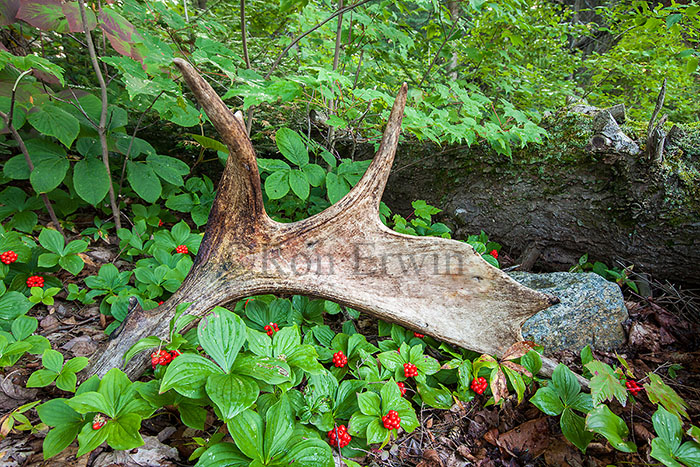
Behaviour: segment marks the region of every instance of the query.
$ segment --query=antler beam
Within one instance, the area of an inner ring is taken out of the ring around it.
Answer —
[[[103,374],[111,368],[121,366],[123,354],[139,339],[151,335],[166,335],[169,319],[178,303],[192,302],[187,312],[201,316],[215,306],[245,297],[265,293],[294,293],[324,298],[356,308],[388,321],[396,322],[444,341],[477,351],[498,354],[522,338],[520,328],[527,318],[556,302],[554,298],[522,286],[498,269],[489,265],[466,243],[441,238],[408,236],[389,230],[379,219],[379,205],[397,148],[407,93],[406,83],[402,86],[394,103],[379,150],[364,176],[344,198],[321,213],[301,221],[285,224],[273,221],[265,212],[255,154],[240,113],[234,115],[190,64],[180,59],[174,59],[186,81],[228,147],[229,156],[201,245],[192,269],[179,290],[165,303],[155,310],[145,311],[138,308],[130,314],[92,367],[92,373]],[[131,376],[139,374],[147,363],[143,357],[132,360],[125,372]]]

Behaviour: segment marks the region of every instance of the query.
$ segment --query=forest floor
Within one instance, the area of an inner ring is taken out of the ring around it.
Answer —
[[[453,467],[469,465],[486,466],[560,466],[661,465],[649,456],[652,435],[651,416],[655,406],[641,393],[632,404],[624,408],[610,403],[611,409],[623,418],[631,430],[630,437],[639,447],[639,453],[627,454],[616,451],[604,440],[593,441],[584,455],[563,437],[557,418],[546,416],[528,401],[531,391],[520,405],[512,396],[500,407],[484,407],[485,397],[479,396],[467,403],[456,403],[451,410],[440,410],[423,407],[418,412],[420,427],[411,434],[402,432],[383,449],[367,452],[365,459],[354,459],[365,466]],[[629,320],[624,324],[628,335],[627,343],[615,352],[594,351],[594,357],[611,365],[617,364],[619,355],[627,361],[635,375],[655,372],[688,403],[690,417],[696,424],[700,417],[700,341],[697,331],[700,320],[700,296],[657,281],[654,285],[655,299],[628,295]],[[191,441],[193,436],[208,436],[182,425],[175,409],[162,411],[144,422],[141,430],[147,445],[129,452],[113,452],[104,446],[76,460],[77,442],[47,462],[42,457],[42,444],[46,431],[7,431],[1,420],[5,415],[24,403],[66,396],[57,388],[26,389],[25,384],[30,374],[41,366],[41,357],[26,355],[15,367],[7,368],[0,378],[0,440],[0,467],[29,466],[177,466],[194,465],[186,460],[197,446]],[[76,356],[92,356],[106,336],[103,330],[108,324],[96,304],[77,309],[74,304],[57,299],[53,306],[36,306],[32,313],[40,322],[39,332],[68,358]],[[95,274],[101,265],[109,261],[114,252],[109,248],[95,248],[85,255],[86,267],[79,277],[58,277],[65,282],[80,280],[83,276]],[[366,315],[361,315],[356,326],[371,341],[376,340],[377,321]],[[580,374],[582,367],[577,353],[564,351],[552,356]],[[33,424],[40,422],[34,411],[25,413]],[[217,420],[210,414],[207,427]],[[129,265],[116,262],[118,268]],[[342,315],[328,317],[340,320]],[[329,325],[340,327],[340,321]]]

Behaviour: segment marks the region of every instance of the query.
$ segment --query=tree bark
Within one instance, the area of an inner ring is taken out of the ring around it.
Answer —
[[[643,150],[634,155],[590,144],[604,138],[594,131],[594,117],[577,114],[568,114],[545,121],[550,137],[543,146],[532,145],[513,154],[512,161],[482,146],[442,148],[415,143],[400,146],[384,200],[393,209],[404,214],[411,211],[410,200],[423,199],[445,209],[446,221],[456,227],[457,239],[484,230],[490,238],[503,244],[511,257],[516,258],[534,243],[540,252],[535,267],[550,270],[567,270],[586,252],[591,260],[604,261],[609,267],[618,266],[617,261],[635,265],[635,271],[650,273],[660,278],[695,284],[700,283],[700,179],[700,130],[672,131],[667,138],[663,163],[648,160]],[[646,140],[645,127],[637,130],[638,140]]]

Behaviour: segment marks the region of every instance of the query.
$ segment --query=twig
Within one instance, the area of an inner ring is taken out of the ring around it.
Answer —
[[[418,86],[420,88],[423,84],[425,80],[428,76],[434,65],[441,51],[450,38],[458,23],[459,22],[455,21],[452,26],[449,32],[435,54],[426,72],[422,78]]]
[[[89,55],[99,83],[101,92],[101,102],[102,106],[98,131],[102,152],[102,157],[103,163],[107,172],[109,185],[109,197],[116,229],[121,229],[121,222],[119,210],[116,201],[109,163],[109,155],[106,137],[107,104],[108,106],[106,84],[100,68],[91,34],[87,25],[84,0],[78,0],[81,18],[88,48]]]
[[[654,125],[655,120],[663,106],[665,98],[666,90],[667,79],[665,77],[660,91],[658,95],[655,107],[648,125],[647,140],[651,137],[651,135]]]
[[[362,0],[362,1],[338,10],[323,21],[295,38],[291,42],[280,54],[275,60],[269,71],[264,78],[266,81],[271,75],[280,63],[282,59],[290,49],[306,36],[318,29],[337,16],[363,5],[374,0]]]
[[[240,0],[240,15],[242,38],[242,44],[245,64],[247,69],[251,69],[251,65],[248,52],[247,39],[246,25],[245,16],[245,0]],[[246,131],[248,135],[250,135],[252,124],[253,111],[253,107],[250,107],[247,112],[246,117]]]

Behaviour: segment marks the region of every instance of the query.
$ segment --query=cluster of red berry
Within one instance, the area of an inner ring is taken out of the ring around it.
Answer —
[[[340,449],[346,446],[351,442],[351,437],[348,433],[345,425],[341,425],[337,427],[337,435],[335,429],[329,431],[328,434],[329,441],[328,441],[331,446],[338,446]]]
[[[498,258],[498,254],[497,249],[496,251],[495,249],[491,251],[490,254],[491,255],[495,258]]]
[[[105,417],[101,414],[96,414],[93,420],[92,427],[93,430],[98,430],[103,427],[106,423],[106,421]]]
[[[480,377],[478,378],[474,378],[470,386],[473,391],[480,395],[481,394],[485,391],[488,386],[488,383],[484,377]]]
[[[642,387],[640,387],[636,381],[632,380],[628,380],[625,384],[628,390],[633,396],[637,396],[637,395],[640,391],[641,393]]]
[[[279,331],[279,327],[278,327],[277,323],[274,323],[270,322],[269,325],[264,326],[264,330],[265,330],[268,336],[273,336],[274,333]]]
[[[176,253],[184,254],[188,254],[189,252],[188,247],[185,245],[180,245],[175,248]]]
[[[401,420],[397,412],[393,410],[389,410],[388,414],[382,417],[383,426],[389,430],[398,429],[400,426],[400,422]]]
[[[333,363],[335,367],[341,368],[345,366],[348,362],[347,358],[343,353],[342,351],[338,351],[340,352],[336,352],[333,356]]]
[[[44,278],[40,276],[31,276],[27,279],[26,283],[27,287],[31,288],[34,287],[43,287],[44,285]]]
[[[425,337],[423,336],[425,335],[415,332],[414,333],[413,332],[414,336],[414,337],[421,338]]]
[[[397,384],[401,392],[401,396],[404,397],[406,393],[406,389],[404,383],[402,382],[397,382]]]
[[[159,220],[158,227],[159,227],[163,226],[163,222],[160,218]]]
[[[181,353],[178,349],[171,352],[161,349],[156,351],[151,354],[151,361],[153,370],[158,365],[162,365],[164,366],[168,364],[175,358],[181,355]]]
[[[413,377],[417,376],[418,374],[417,368],[414,364],[410,363],[405,363],[404,366],[404,374],[406,378]]]
[[[13,251],[8,251],[1,254],[0,255],[0,261],[5,264],[8,265],[16,261],[18,257],[16,253]]]

